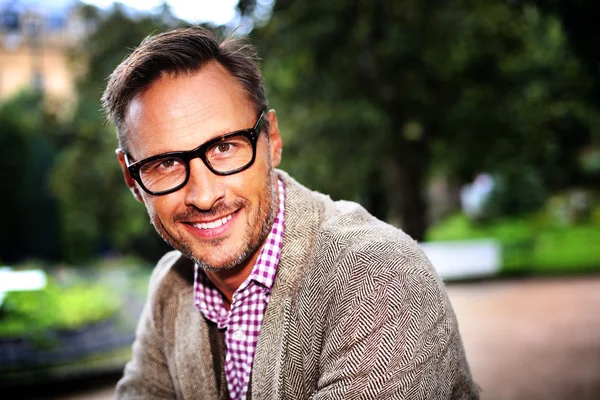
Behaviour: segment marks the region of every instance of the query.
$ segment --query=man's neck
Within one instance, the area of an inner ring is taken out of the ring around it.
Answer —
[[[221,292],[224,297],[224,304],[228,310],[232,302],[232,298],[234,293],[251,273],[262,248],[261,246],[252,257],[242,264],[234,268],[222,271],[205,271],[206,275],[215,287]]]

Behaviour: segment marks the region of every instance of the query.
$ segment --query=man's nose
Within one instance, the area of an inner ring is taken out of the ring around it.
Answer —
[[[196,158],[190,161],[190,176],[187,184],[184,188],[186,191],[185,201],[187,205],[191,205],[201,210],[210,210],[214,204],[225,196],[225,187],[221,182],[221,178],[210,171],[200,158]]]

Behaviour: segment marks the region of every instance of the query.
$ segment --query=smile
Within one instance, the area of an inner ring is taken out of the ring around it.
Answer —
[[[229,221],[233,218],[233,214],[231,214],[227,216],[211,222],[205,223],[196,223],[191,225],[195,227],[195,228],[202,229],[212,229],[217,228],[223,225]]]

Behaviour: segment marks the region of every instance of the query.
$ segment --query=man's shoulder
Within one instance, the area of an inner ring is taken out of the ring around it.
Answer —
[[[181,252],[173,250],[167,253],[158,261],[150,277],[149,290],[149,295],[158,298],[168,297],[172,294],[178,294],[187,289],[191,289],[193,280],[193,263],[182,256]]]
[[[400,273],[424,275],[435,280],[439,279],[417,242],[400,229],[378,219],[372,215],[358,203],[342,200],[334,201],[329,196],[308,189],[297,182],[284,172],[278,171],[286,186],[286,213],[291,225],[286,225],[286,235],[291,228],[294,236],[306,236],[310,234],[312,238],[306,240],[306,244],[310,244],[315,262],[319,264],[315,272],[320,273],[325,269],[348,263],[356,270],[375,274],[390,273]]]
[[[347,201],[328,201],[324,205],[323,217],[314,249],[314,255],[301,280],[299,293],[306,298],[316,297],[322,300],[318,306],[324,309],[344,309],[346,301],[372,295],[378,298],[381,303],[400,307],[399,303],[407,304],[417,302],[422,305],[427,305],[432,313],[443,316],[451,330],[457,330],[453,312],[445,291],[443,282],[418,243],[402,230],[378,219],[370,214],[359,204]],[[315,304],[301,301],[297,304],[304,304],[312,313]]]
[[[326,205],[318,242],[320,250],[328,253],[339,262],[351,260],[354,267],[366,269],[362,271],[378,275],[392,273],[424,275],[435,277],[433,269],[417,242],[402,230],[378,219],[371,215],[359,204],[348,201],[331,201]]]

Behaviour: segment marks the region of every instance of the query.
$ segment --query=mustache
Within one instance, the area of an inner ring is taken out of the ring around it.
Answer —
[[[209,210],[201,210],[194,206],[189,206],[186,210],[176,214],[173,217],[173,222],[183,222],[192,220],[196,218],[212,218],[230,214],[245,206],[246,206],[246,201],[240,199],[228,204],[221,202],[214,205]]]

